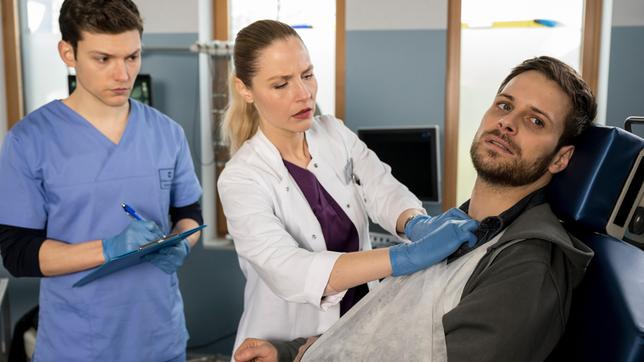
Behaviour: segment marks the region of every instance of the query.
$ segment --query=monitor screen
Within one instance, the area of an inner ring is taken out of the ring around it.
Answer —
[[[403,184],[423,202],[439,202],[439,171],[438,126],[431,127],[410,128],[358,129],[358,136],[380,159],[391,167],[393,176]]]
[[[134,83],[132,91],[130,97],[138,101],[147,105],[152,106],[151,87],[151,78],[149,74],[139,74],[136,79]],[[68,75],[68,86],[69,94],[72,93],[76,86],[76,79],[75,75]]]

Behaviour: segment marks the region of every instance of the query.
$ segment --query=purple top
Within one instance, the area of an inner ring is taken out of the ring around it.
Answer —
[[[351,252],[358,251],[359,247],[359,238],[357,230],[352,222],[346,214],[333,198],[328,193],[319,182],[313,173],[283,159],[283,161],[290,174],[295,180],[308,202],[321,227],[326,244],[327,250],[339,252]],[[340,303],[340,316],[344,314],[363,297],[368,291],[367,284],[363,284],[356,287],[349,289]]]

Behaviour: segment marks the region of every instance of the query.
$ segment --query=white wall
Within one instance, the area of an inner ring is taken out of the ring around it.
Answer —
[[[23,86],[24,93],[25,113],[29,113],[52,100],[64,98],[68,96],[67,81],[67,68],[60,58],[57,49],[57,44],[60,39],[60,33],[57,20],[61,2],[60,0],[43,0],[38,2],[20,1],[20,24],[22,51]]]
[[[139,9],[144,21],[144,34],[155,33],[198,33],[198,23],[195,14],[198,14],[198,0],[133,0]]]
[[[346,0],[346,31],[359,30],[392,30],[396,29],[401,30],[424,29],[446,29],[447,25],[447,1],[443,0],[406,0],[402,1],[380,0]]]
[[[335,30],[336,26],[335,15],[335,0],[280,0],[279,13],[275,1],[241,0],[230,0],[231,32],[231,38],[235,37],[239,30],[257,20],[264,19],[275,19],[291,25],[302,24],[310,25],[312,28],[301,28],[296,30],[306,45],[315,71],[315,76],[318,81],[318,88],[316,101],[320,111],[325,114],[335,114]]]

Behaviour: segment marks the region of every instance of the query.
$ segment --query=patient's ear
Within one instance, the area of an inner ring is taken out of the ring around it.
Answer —
[[[563,171],[567,166],[574,152],[575,146],[571,145],[561,147],[553,159],[548,169],[549,169],[550,173],[554,174]]]

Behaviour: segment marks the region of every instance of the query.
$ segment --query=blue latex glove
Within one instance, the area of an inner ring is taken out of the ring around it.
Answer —
[[[172,274],[180,267],[181,267],[190,251],[190,246],[187,239],[182,239],[177,245],[170,247],[164,248],[155,253],[144,256],[144,260],[148,261],[161,270],[168,274]]]
[[[139,248],[140,246],[163,237],[163,233],[153,221],[145,220],[134,220],[122,231],[118,235],[102,240],[103,254],[106,262],[110,261],[117,257]]]
[[[420,215],[416,216],[405,224],[404,228],[404,232],[408,239],[413,242],[419,241],[421,239],[426,235],[431,233],[442,224],[439,222],[435,222],[439,217],[443,216],[444,221],[446,217],[451,219],[451,218],[467,220],[471,218],[458,208],[453,208],[436,217],[432,217],[427,215]]]
[[[411,220],[405,228],[405,234],[414,242],[405,244],[400,244],[390,248],[389,253],[393,276],[407,275],[429,267],[441,261],[458,249],[466,241],[470,247],[476,245],[477,237],[472,233],[478,228],[479,224],[462,211],[454,208],[436,217],[417,217]]]

